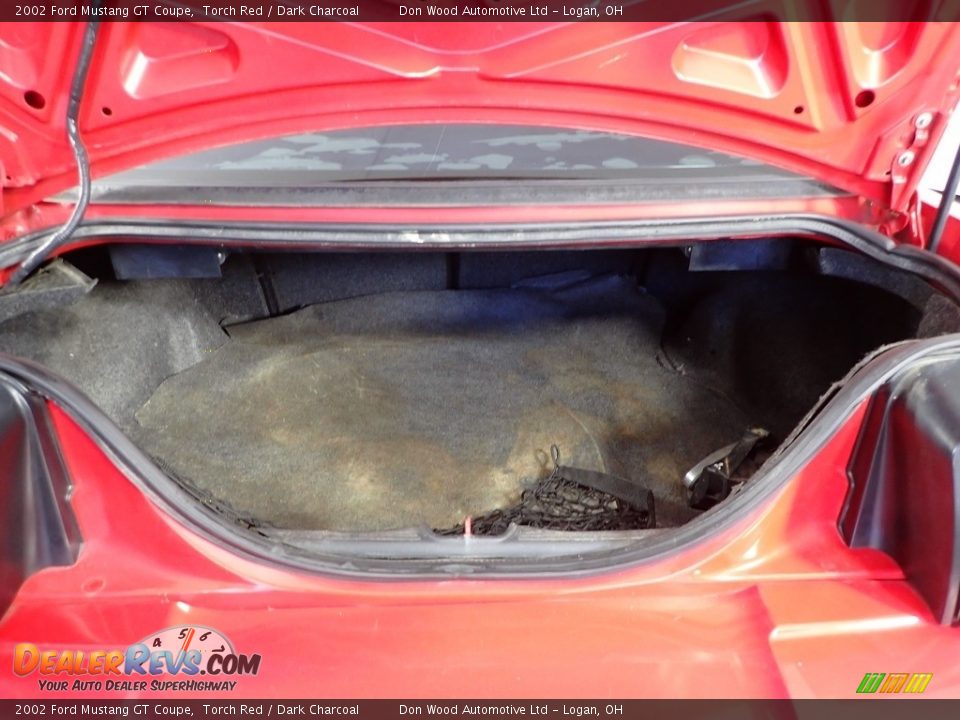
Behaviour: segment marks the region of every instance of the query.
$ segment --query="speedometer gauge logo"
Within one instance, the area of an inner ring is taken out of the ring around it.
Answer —
[[[127,650],[126,664],[133,672],[155,674],[216,675],[255,674],[259,671],[260,656],[239,654],[235,652],[233,645],[227,637],[213,628],[197,625],[186,625],[170,627],[150,635]]]
[[[215,629],[203,626],[195,625],[191,626],[174,626],[158,632],[141,640],[140,644],[146,645],[153,650],[160,649],[178,651],[184,653],[191,651],[199,651],[203,657],[208,657],[214,654],[235,654],[232,644],[225,636]]]

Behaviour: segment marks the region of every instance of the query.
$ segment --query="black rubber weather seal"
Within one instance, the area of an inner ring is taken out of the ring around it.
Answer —
[[[301,249],[362,250],[370,249],[467,251],[471,250],[642,247],[687,245],[692,240],[723,239],[746,235],[827,237],[891,267],[916,273],[956,302],[960,302],[960,270],[950,261],[920,247],[901,245],[887,237],[851,221],[818,215],[788,214],[783,215],[544,224],[522,223],[471,225],[425,225],[341,224],[247,223],[154,220],[139,218],[83,221],[73,235],[76,240],[96,238],[105,242],[135,242],[140,239],[154,243],[187,244],[243,249],[297,250]],[[0,267],[9,267],[45,241],[49,231],[40,231],[0,246]]]

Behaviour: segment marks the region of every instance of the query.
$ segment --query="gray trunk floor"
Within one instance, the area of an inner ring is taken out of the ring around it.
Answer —
[[[166,379],[137,413],[136,441],[171,470],[248,514],[283,528],[367,531],[422,525],[445,527],[516,501],[523,487],[550,472],[549,447],[558,444],[565,464],[611,472],[648,483],[656,494],[659,525],[676,526],[696,514],[685,507],[681,479],[685,471],[708,453],[737,439],[750,422],[728,399],[657,363],[664,314],[660,304],[628,280],[613,276],[578,282],[575,278],[502,290],[396,292],[319,304],[285,316],[231,327],[231,340],[193,366]]]

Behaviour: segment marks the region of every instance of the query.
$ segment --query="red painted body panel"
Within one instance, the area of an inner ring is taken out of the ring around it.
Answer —
[[[768,10],[775,18],[790,4],[784,0],[765,0],[707,23],[380,23],[107,23],[101,28],[80,120],[96,176],[193,150],[281,134],[383,124],[454,121],[544,124],[645,135],[746,155],[825,181],[897,211],[906,211],[919,177],[958,97],[957,70],[960,65],[960,27],[952,23],[798,23],[756,22]],[[65,139],[64,122],[69,73],[80,43],[80,24],[13,23],[0,27],[5,70],[0,87],[0,154],[4,167],[4,214],[26,207],[75,183],[75,167]],[[929,112],[931,123],[918,129],[916,119]],[[912,162],[899,162],[908,151]]]
[[[125,646],[161,628],[182,624],[211,625],[230,637],[238,651],[263,655],[260,674],[241,678],[232,696],[421,697],[850,697],[867,670],[903,666],[936,674],[925,695],[955,696],[960,688],[955,658],[960,648],[960,630],[938,626],[890,557],[870,550],[850,550],[841,540],[835,524],[846,489],[845,466],[862,414],[861,406],[813,460],[764,506],[742,519],[736,528],[660,560],[586,578],[557,580],[452,580],[390,583],[345,580],[270,567],[218,548],[168,517],[120,472],[71,419],[54,408],[55,423],[76,488],[72,502],[85,541],[77,565],[38,572],[27,581],[0,625],[0,667],[10,668],[15,643],[32,641],[43,648],[92,649]],[[16,678],[0,672],[0,696],[30,697],[38,694],[37,677]]]

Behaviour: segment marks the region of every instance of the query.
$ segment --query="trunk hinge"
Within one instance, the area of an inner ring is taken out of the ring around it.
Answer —
[[[883,233],[901,243],[923,247],[923,226],[921,216],[921,206],[919,193],[915,192],[910,197],[906,211],[902,213],[897,213],[897,217],[880,227]]]
[[[915,183],[911,183],[911,178],[914,173],[914,167],[921,153],[930,141],[931,135],[930,130],[935,118],[934,112],[924,111],[913,117],[912,128],[906,128],[903,134],[910,139],[896,151],[891,160],[889,173],[890,179],[890,189],[889,208],[907,205],[908,209],[902,218],[902,224],[898,227],[890,227],[891,232],[885,233],[891,236],[902,233],[905,229],[912,239],[906,241],[918,245],[922,243],[922,234],[919,226],[912,217],[918,206]],[[912,134],[907,134],[912,129]],[[909,193],[909,198],[905,197]]]

